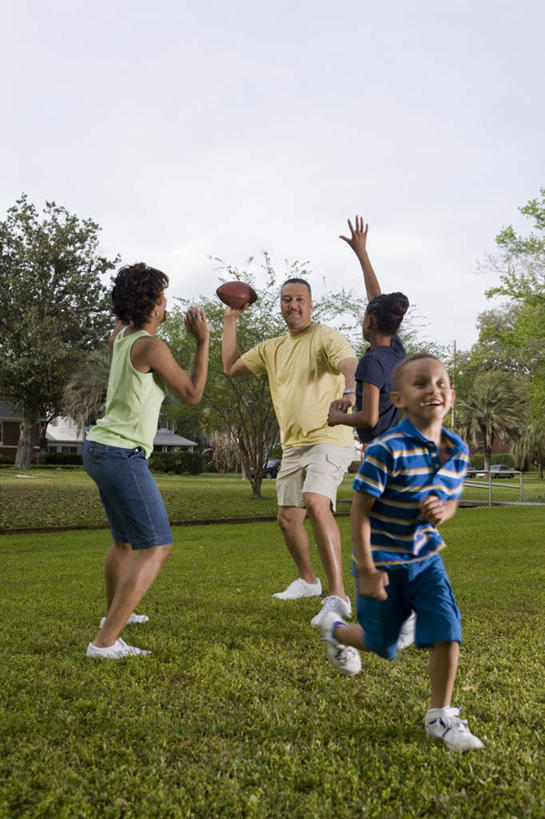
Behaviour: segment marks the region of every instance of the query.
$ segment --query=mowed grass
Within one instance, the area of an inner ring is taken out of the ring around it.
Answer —
[[[17,478],[17,471],[11,468],[0,470],[0,530],[4,532],[15,529],[36,528],[94,527],[106,525],[106,519],[96,486],[83,469],[65,470],[47,470],[33,469]],[[217,520],[237,518],[272,517],[276,516],[275,480],[262,481],[262,499],[253,499],[250,483],[239,475],[205,474],[197,476],[153,473],[160,489],[171,521]]]
[[[280,602],[270,596],[293,578],[293,569],[274,523],[181,527],[174,529],[175,545],[171,559],[139,610],[149,613],[150,623],[125,630],[128,641],[153,650],[153,656],[109,663],[87,660],[85,650],[103,612],[102,563],[109,537],[106,531],[0,536],[2,587],[0,627],[0,817],[544,817],[545,805],[543,647],[544,643],[543,509],[523,508],[464,509],[442,529],[449,547],[444,554],[464,618],[464,638],[454,703],[462,706],[472,730],[485,741],[485,750],[462,756],[426,739],[422,723],[428,700],[427,652],[410,648],[391,663],[365,655],[361,675],[344,679],[328,663],[323,645],[308,622],[319,606],[316,600]],[[350,588],[348,519],[340,519],[344,546],[347,588]]]
[[[97,527],[106,525],[106,519],[95,485],[82,469],[64,470],[31,469],[26,474],[10,468],[0,470],[0,532],[9,532],[13,530],[82,527]],[[162,473],[153,473],[165,501],[170,520],[174,522],[261,518],[275,518],[276,511],[275,481],[268,479],[262,482],[262,499],[253,499],[249,482],[234,474],[170,475]],[[493,501],[519,501],[518,479],[493,481]],[[535,472],[524,476],[524,500],[545,502],[545,481],[539,481]],[[338,491],[338,513],[348,514],[352,490],[353,475],[346,475]],[[488,488],[467,485],[464,495],[465,499],[486,503],[488,499]]]

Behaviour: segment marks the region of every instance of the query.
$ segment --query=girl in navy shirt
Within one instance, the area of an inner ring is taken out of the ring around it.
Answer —
[[[403,293],[398,292],[383,294],[367,253],[366,244],[368,228],[361,216],[356,216],[355,229],[348,219],[351,237],[340,236],[354,251],[362,267],[368,303],[362,326],[363,336],[370,346],[360,360],[356,372],[356,397],[355,412],[348,413],[342,398],[331,404],[328,416],[329,425],[345,424],[357,428],[358,437],[364,446],[379,435],[383,434],[399,422],[398,412],[392,403],[390,396],[392,389],[391,376],[396,365],[407,356],[405,350],[396,333],[409,306],[409,301]]]

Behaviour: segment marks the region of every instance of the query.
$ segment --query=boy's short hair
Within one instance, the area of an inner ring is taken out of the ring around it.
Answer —
[[[403,374],[404,370],[408,364],[414,361],[422,359],[433,359],[443,366],[444,366],[443,362],[436,356],[430,353],[423,351],[407,357],[397,364],[392,373],[392,385],[393,391],[399,392],[403,379]]]
[[[285,280],[281,287],[281,291],[286,285],[293,284],[302,284],[306,286],[309,292],[310,296],[312,296],[310,283],[305,279],[298,277],[293,277]]]

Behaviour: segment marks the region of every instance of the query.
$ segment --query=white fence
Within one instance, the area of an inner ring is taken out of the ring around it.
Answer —
[[[518,499],[521,503],[524,499],[523,473],[516,470],[510,470],[510,474],[514,479],[518,474],[519,478],[518,483],[506,483],[506,479],[499,475],[497,471],[485,470],[478,470],[477,474],[484,477],[480,479],[471,477],[472,471],[470,473],[470,477],[466,478],[465,485],[470,487],[474,487],[488,489],[488,505],[492,506],[493,487],[494,485],[513,490],[519,493]]]

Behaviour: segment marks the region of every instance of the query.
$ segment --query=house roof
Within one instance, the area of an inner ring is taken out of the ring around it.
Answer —
[[[154,446],[161,445],[181,446],[186,447],[197,446],[197,443],[166,429],[161,429],[157,431],[154,440]]]
[[[6,420],[10,419],[19,420],[21,419],[21,415],[17,412],[7,403],[1,400],[0,401],[0,418]]]
[[[68,418],[58,417],[55,421],[47,426],[46,433],[46,437],[47,441],[53,444],[72,444],[83,443],[84,438],[83,431],[79,430],[75,422]],[[197,443],[175,433],[167,429],[158,429],[153,442],[154,446],[165,445],[183,447],[190,447],[197,446]]]

